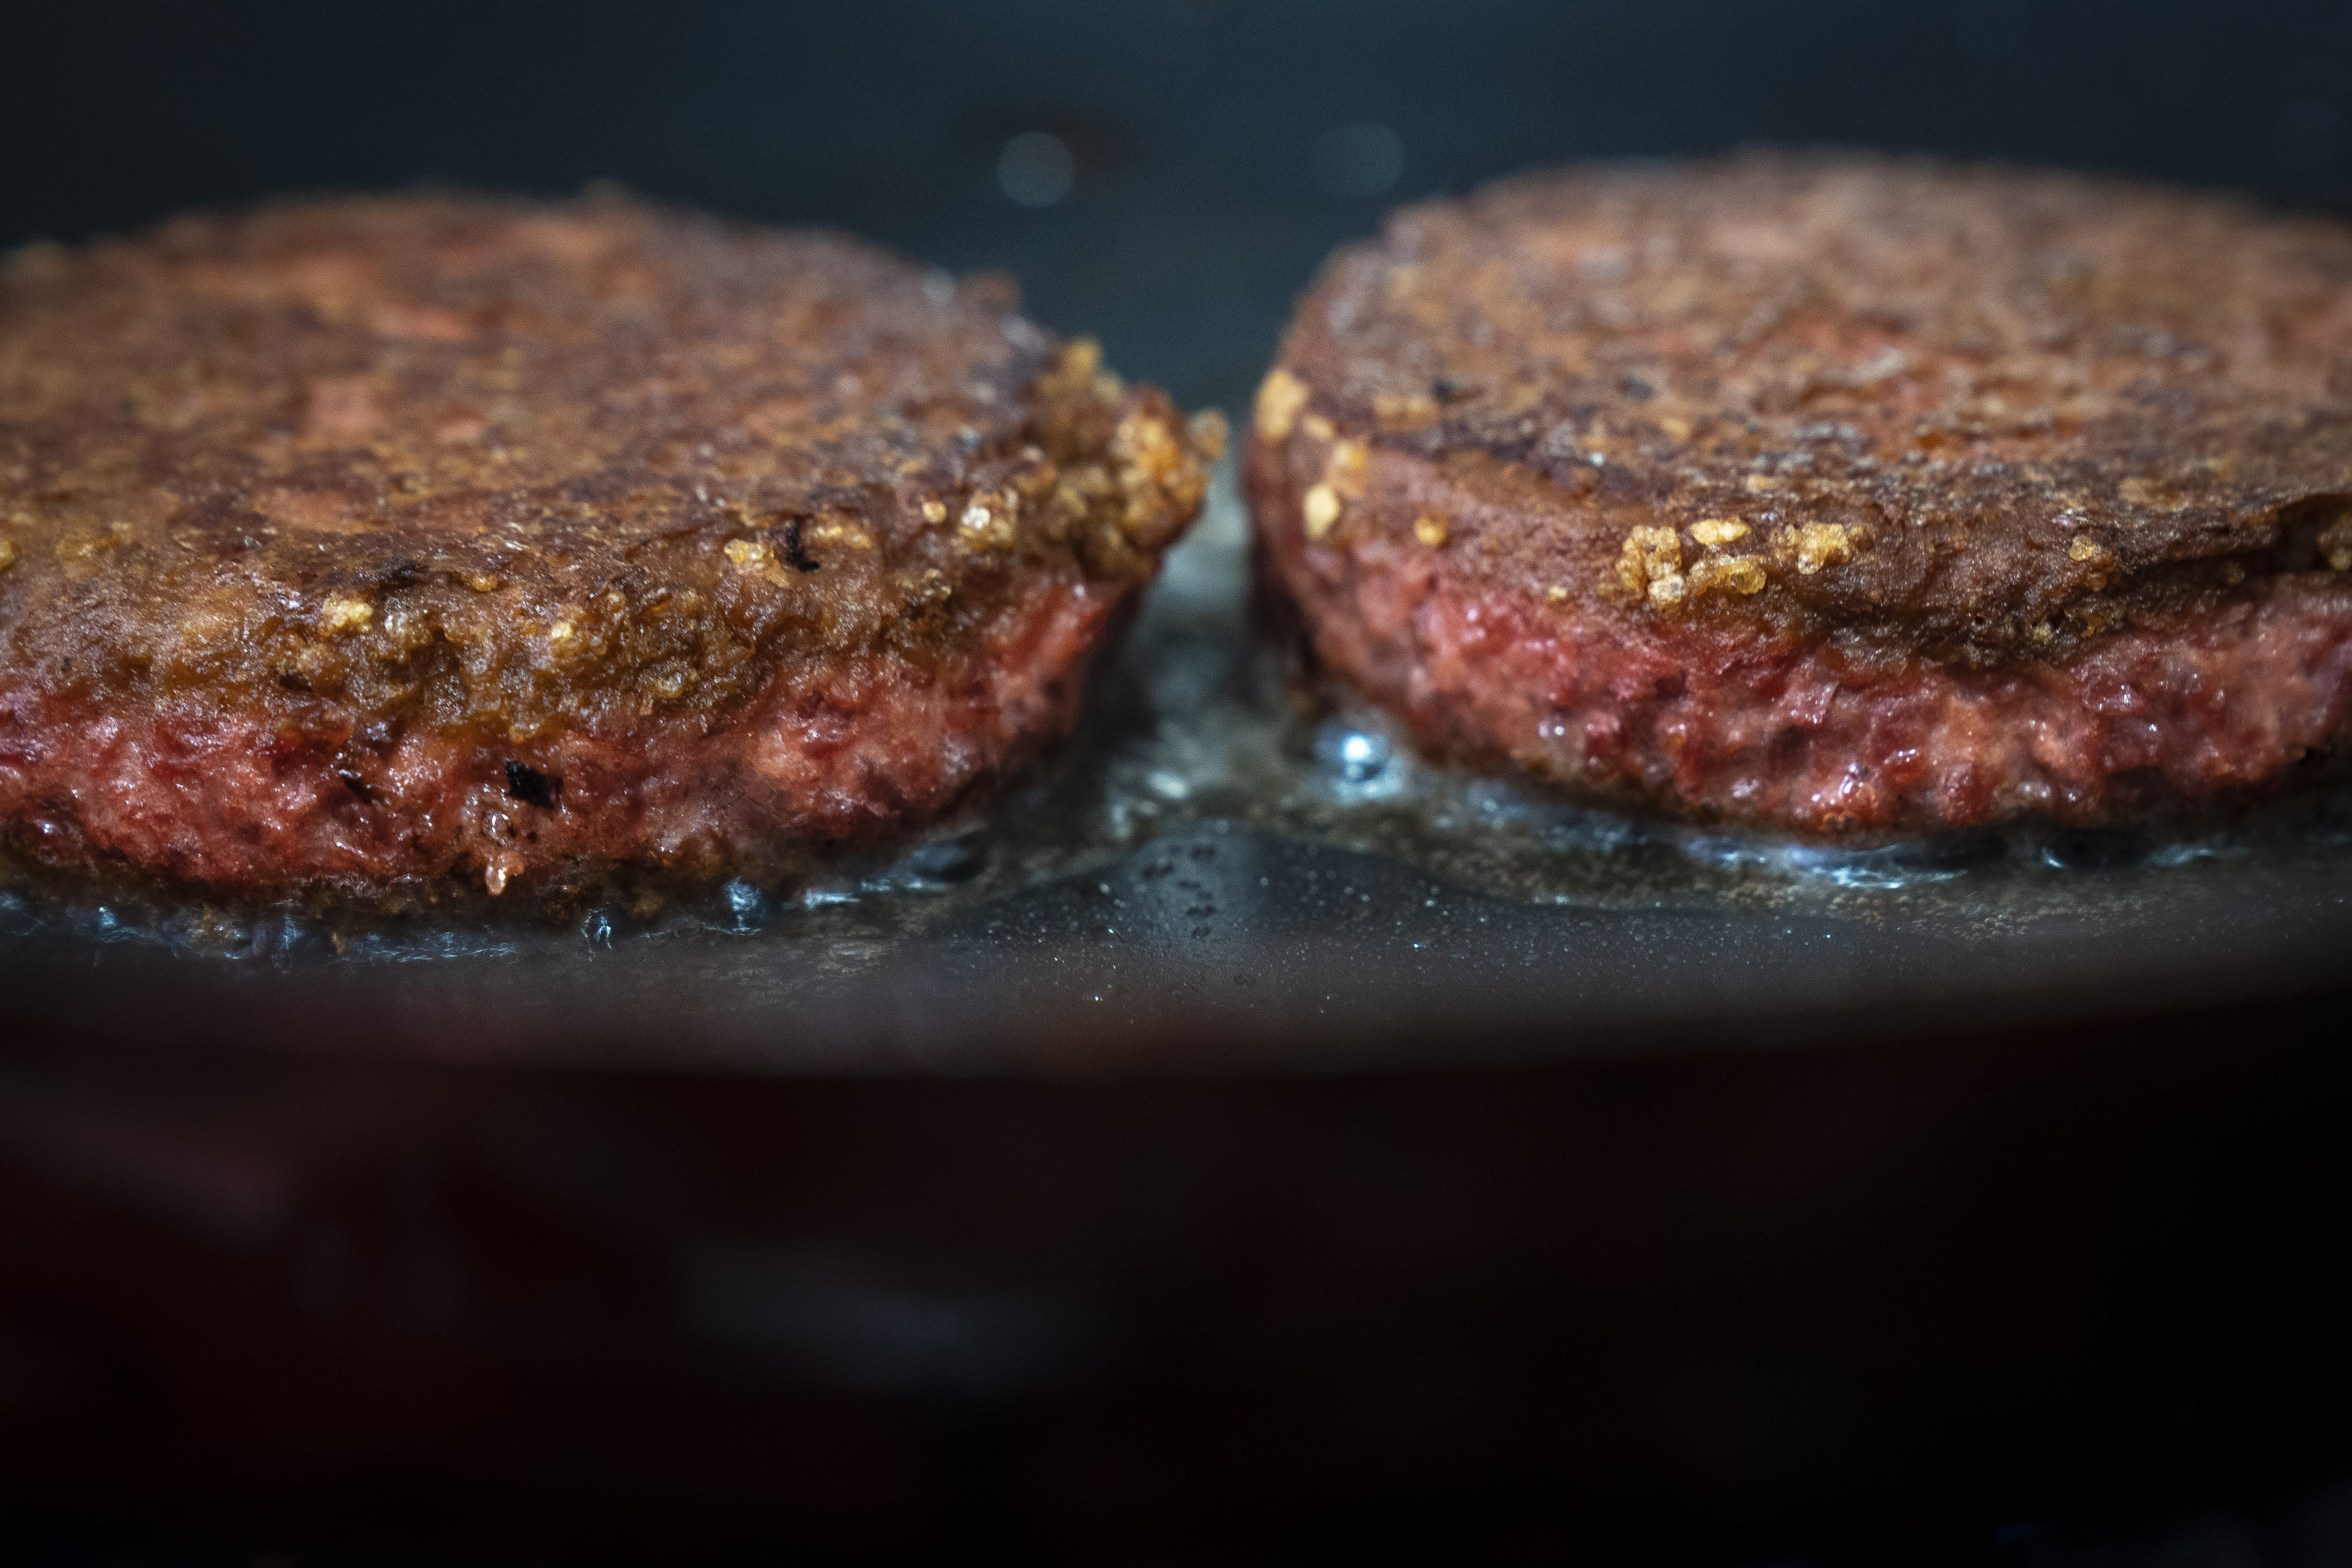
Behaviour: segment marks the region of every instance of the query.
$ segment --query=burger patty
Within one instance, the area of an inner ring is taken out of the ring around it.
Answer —
[[[1063,344],[1022,317],[1003,279],[950,279],[835,234],[757,230],[604,196],[562,205],[417,195],[306,201],[172,221],[135,239],[19,250],[0,265],[0,829],[17,850],[55,864],[126,867],[213,893],[564,891],[626,868],[682,878],[785,876],[817,846],[867,841],[940,816],[1072,725],[1088,661],[1198,507],[1222,429],[1101,370],[1092,343]]]
[[[1692,164],[1584,168],[1521,178],[1393,215],[1379,239],[1338,252],[1302,302],[1256,401],[1245,470],[1265,575],[1299,607],[1314,654],[1443,749],[1516,761],[1585,794],[1642,800],[1696,817],[1823,833],[1909,831],[2034,815],[2076,825],[2261,794],[2352,728],[2352,227],[2263,213],[2242,201],[2110,180],[1861,156],[1759,154]]]

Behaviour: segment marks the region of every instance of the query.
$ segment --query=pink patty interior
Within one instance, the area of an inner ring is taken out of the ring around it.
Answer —
[[[1295,526],[1266,530],[1273,566],[1304,610],[1318,655],[1441,747],[1503,756],[1575,785],[1642,794],[1700,815],[1832,833],[1964,826],[2029,813],[2088,824],[2166,798],[2200,803],[2250,795],[2343,732],[2352,713],[2352,585],[2337,575],[2273,581],[2211,616],[2162,630],[2134,627],[2109,634],[2070,662],[1974,670],[1914,659],[1896,668],[1864,668],[1830,647],[1696,617],[1675,623],[1606,625],[1564,614],[1532,595],[1472,592],[1446,574],[1440,553],[1381,537],[1334,551],[1307,545]]]
[[[454,876],[492,887],[611,862],[699,871],[755,866],[779,846],[866,838],[950,808],[974,784],[1066,731],[1076,715],[1087,660],[1123,590],[1056,583],[1009,604],[985,644],[943,672],[919,668],[901,657],[878,653],[802,667],[716,728],[650,720],[616,734],[556,733],[512,747],[417,729],[365,748],[331,737],[280,734],[203,701],[93,705],[61,699],[18,678],[0,673],[0,818],[21,822],[35,851],[61,861],[121,861],[225,892],[263,892],[319,879],[354,886]],[[552,808],[511,797],[504,768],[512,758],[551,781]]]

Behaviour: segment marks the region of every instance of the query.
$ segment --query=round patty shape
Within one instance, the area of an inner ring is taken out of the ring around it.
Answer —
[[[1246,472],[1265,571],[1300,607],[1316,654],[1444,749],[1509,758],[1586,793],[1640,798],[1698,817],[1826,833],[1891,833],[2035,815],[2075,824],[2254,795],[2347,732],[2352,683],[2352,228],[2263,213],[2243,201],[2101,179],[1858,156],[1758,154],[1700,163],[1570,169],[1399,212],[1377,240],[1337,253],[1302,303],[1256,403]]]
[[[630,868],[682,878],[786,875],[817,846],[870,840],[947,812],[1074,722],[1088,660],[1198,506],[1219,432],[1100,370],[1091,343],[1063,344],[1022,317],[1003,279],[950,279],[835,234],[758,230],[605,196],[559,205],[427,195],[295,202],[172,221],[143,236],[73,251],[37,245],[0,263],[0,826],[18,850],[52,862],[131,868],[211,892],[562,891]]]

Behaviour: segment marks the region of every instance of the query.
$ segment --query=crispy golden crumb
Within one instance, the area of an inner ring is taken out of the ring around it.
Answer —
[[[1689,569],[1688,579],[1693,595],[1700,595],[1727,592],[1742,596],[1750,596],[1765,589],[1769,577],[1761,561],[1751,554],[1703,559]]]
[[[1328,534],[1340,515],[1341,502],[1338,494],[1328,483],[1318,483],[1307,491],[1302,503],[1302,519],[1307,537],[1318,542]]]
[[[1065,346],[1056,367],[1057,384],[1053,390],[1066,394],[1074,389],[1091,387],[1100,370],[1101,353],[1099,342],[1091,337],[1080,337],[1070,342]]]
[[[2095,590],[2103,589],[2108,585],[2117,558],[2113,552],[2089,536],[2078,534],[2070,542],[2068,553],[2070,561],[2088,565],[2087,580]]]
[[[1614,568],[1617,580],[1625,593],[1637,596],[1650,596],[1649,584],[1680,574],[1682,561],[1680,542],[1671,528],[1636,527],[1627,533]],[[1672,595],[1679,598],[1679,588]]]
[[[1365,492],[1365,479],[1369,466],[1368,451],[1362,443],[1351,439],[1334,442],[1328,456],[1324,474],[1325,481],[1345,500],[1360,500]]]
[[[1801,524],[1789,535],[1786,549],[1793,554],[1797,571],[1803,575],[1814,575],[1828,566],[1843,563],[1852,558],[1854,542],[1850,530],[1843,524],[1809,523]]]
[[[1749,529],[1748,524],[1738,520],[1718,518],[1702,520],[1692,524],[1689,532],[1699,544],[1712,547],[1735,542],[1748,536]]]
[[[833,546],[871,552],[875,547],[873,537],[866,529],[855,523],[835,520],[825,520],[809,526],[804,536],[806,543],[811,546]]]
[[[1289,437],[1295,419],[1311,396],[1308,386],[1286,369],[1277,366],[1265,378],[1257,394],[1254,416],[1256,432],[1263,440],[1278,441]]]
[[[2352,571],[2352,511],[2337,518],[2318,534],[2315,542],[2317,550],[2332,569],[2338,572]]]
[[[968,547],[982,550],[996,550],[1009,547],[1016,541],[1016,500],[1009,494],[983,492],[974,497],[958,518],[958,538]]]
[[[1374,416],[1382,428],[1392,430],[1413,430],[1426,427],[1437,418],[1437,407],[1432,400],[1423,395],[1383,393],[1374,398]]]

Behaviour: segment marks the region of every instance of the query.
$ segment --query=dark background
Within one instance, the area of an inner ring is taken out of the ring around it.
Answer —
[[[558,195],[605,177],[659,198],[760,220],[841,224],[940,265],[1012,269],[1038,316],[1059,331],[1097,332],[1127,373],[1160,381],[1184,403],[1238,402],[1267,359],[1287,304],[1330,244],[1369,231],[1385,205],[1562,158],[1704,153],[1751,141],[1849,143],[2053,163],[2231,186],[2305,206],[2352,202],[2352,6],[2008,0],[1751,4],[1673,0],[1637,5],[1500,0],[1034,0],[1023,4],[436,4],[35,6],[8,23],[0,134],[0,245],[139,226],[175,208],[297,190],[444,182]],[[999,153],[1012,136],[1042,129],[1073,150],[1076,180],[1066,199],[1037,209],[1015,205],[997,179]],[[1391,128],[1403,154],[1392,186],[1355,195],[1381,171],[1318,170],[1317,145],[1337,128],[1370,121]]]

